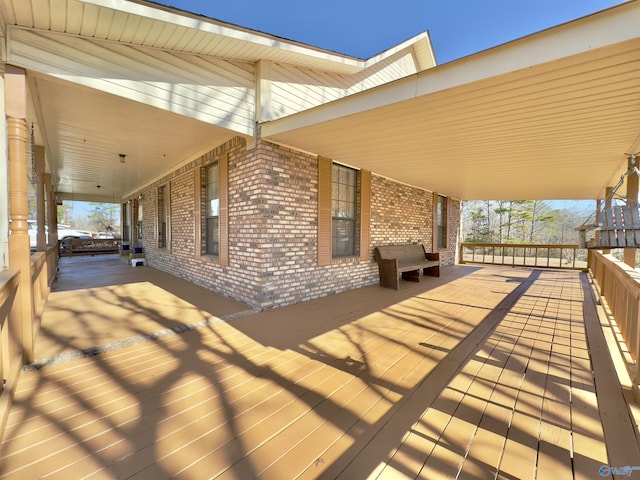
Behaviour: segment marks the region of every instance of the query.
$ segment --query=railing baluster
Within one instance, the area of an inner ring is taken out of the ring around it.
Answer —
[[[587,259],[578,260],[578,250],[587,251],[576,245],[550,245],[482,243],[462,242],[461,247],[464,262],[473,263],[503,265],[512,267],[521,266],[530,266],[542,268],[553,268],[587,270]],[[573,260],[564,264],[563,260],[565,250],[573,256]],[[553,251],[559,252],[559,258],[552,260]],[[540,249],[546,250],[546,263],[543,253],[541,257]],[[527,262],[528,257],[533,257],[532,261]],[[491,249],[491,255],[488,254],[487,249]],[[481,254],[476,255],[477,250],[481,251]],[[521,250],[521,257],[517,256]],[[471,252],[465,255],[465,251]],[[499,255],[495,255],[498,250]]]

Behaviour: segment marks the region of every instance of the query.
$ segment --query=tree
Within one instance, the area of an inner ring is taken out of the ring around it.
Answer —
[[[469,204],[465,215],[467,222],[467,226],[466,231],[470,232],[466,237],[466,241],[473,242],[489,242],[491,241],[489,228],[488,227],[487,216],[482,206],[475,202]]]
[[[63,204],[61,205],[57,205],[57,220],[58,224],[62,224],[71,225],[71,207],[67,204]]]
[[[120,204],[98,203],[90,203],[92,209],[87,216],[90,228],[96,231],[114,231],[116,226],[118,228],[120,221]]]
[[[509,213],[509,210],[507,206],[507,202],[503,201],[497,201],[497,208],[494,209],[494,212],[499,215],[498,222],[498,237],[497,242],[502,244],[503,240],[503,228],[506,226],[503,222],[503,216]]]
[[[469,201],[463,203],[462,218],[463,237],[467,242],[486,243],[519,243],[544,244],[577,243],[577,236],[573,228],[584,223],[583,214],[570,211],[553,209],[548,202],[537,200],[502,200],[498,201]]]

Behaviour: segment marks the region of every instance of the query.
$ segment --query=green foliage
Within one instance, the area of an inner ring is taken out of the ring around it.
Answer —
[[[472,201],[464,202],[462,212],[462,227],[464,242],[493,243],[562,244],[567,243],[577,243],[577,233],[573,229],[582,224],[584,212],[576,212],[564,209],[554,209],[547,201],[517,200],[511,201]]]
[[[63,205],[57,205],[57,218],[58,224],[72,225],[72,210],[70,205],[66,203],[61,204]]]
[[[100,203],[92,203],[90,204],[91,208],[87,216],[87,221],[90,229],[97,231],[113,231],[115,226],[118,226],[120,222],[120,204]]]

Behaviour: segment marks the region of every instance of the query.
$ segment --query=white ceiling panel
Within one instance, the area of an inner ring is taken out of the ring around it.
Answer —
[[[48,77],[31,78],[30,86],[39,99],[42,119],[45,125],[49,148],[47,155],[56,190],[68,193],[79,199],[93,195],[101,195],[106,198],[118,200],[148,182],[188,159],[194,158],[234,136],[233,132],[132,101]],[[126,154],[125,163],[120,162],[120,153]]]

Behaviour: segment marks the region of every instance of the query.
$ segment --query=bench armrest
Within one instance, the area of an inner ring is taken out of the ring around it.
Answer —
[[[388,288],[399,289],[398,268],[398,264],[397,259],[386,259],[378,258],[379,275],[380,279],[380,286]]]
[[[426,252],[425,254],[427,260],[438,261],[440,260],[439,256],[440,256],[439,252],[432,253]]]

